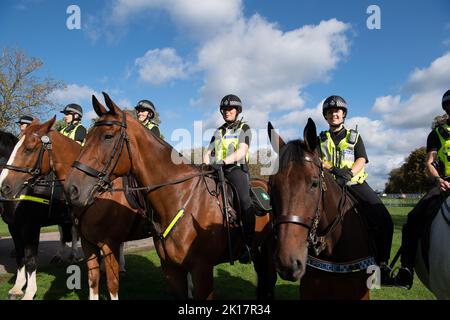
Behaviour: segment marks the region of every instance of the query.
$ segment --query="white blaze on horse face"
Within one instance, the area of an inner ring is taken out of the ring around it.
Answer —
[[[27,286],[24,297],[23,296],[22,300],[33,300],[34,297],[37,291],[36,274],[36,270],[35,270],[30,274],[31,273],[27,272]]]
[[[18,142],[15,146],[11,155],[7,163],[7,165],[10,165],[15,162],[14,161],[18,150],[21,146],[23,143],[25,139],[25,134]],[[2,184],[9,172],[9,170],[8,169],[4,169],[1,174],[0,177],[0,189],[2,186]]]

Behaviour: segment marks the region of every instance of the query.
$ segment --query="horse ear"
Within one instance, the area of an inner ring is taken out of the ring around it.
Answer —
[[[92,103],[94,110],[98,116],[102,116],[103,114],[107,113],[106,109],[98,100],[95,96],[96,95],[92,95]]]
[[[31,121],[30,127],[32,125],[36,125],[40,123],[38,119],[37,118],[33,118],[32,123]]]
[[[49,133],[54,124],[56,120],[56,114],[55,116],[46,122],[42,124],[42,125],[41,129],[43,133]]]
[[[278,135],[270,121],[268,123],[268,135],[273,148],[274,149],[277,154],[279,151],[285,144],[284,140]]]
[[[121,110],[112,100],[109,96],[109,95],[104,92],[102,92],[103,95],[107,106],[110,110],[112,114],[121,114]]]
[[[308,118],[308,121],[306,127],[305,125],[303,136],[304,134],[304,140],[307,148],[309,152],[314,152],[317,146],[317,133],[316,126],[314,122],[311,118]]]

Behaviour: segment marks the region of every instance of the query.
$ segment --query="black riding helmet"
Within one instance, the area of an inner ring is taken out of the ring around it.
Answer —
[[[445,110],[449,108],[450,106],[450,90],[447,90],[443,96],[442,99],[442,108]]]
[[[347,104],[345,100],[341,97],[336,95],[332,95],[327,98],[323,103],[323,109],[322,111],[324,118],[328,109],[336,108],[341,109],[345,112],[344,117],[345,118],[347,114]]]
[[[33,117],[25,115],[23,117],[22,115],[16,123],[21,124],[28,124],[28,125],[32,123],[33,119]]]
[[[156,110],[153,103],[151,101],[147,100],[140,100],[136,106],[135,107],[135,111],[144,110],[151,112],[153,114],[149,116],[151,120],[153,118],[154,118],[156,111]]]
[[[68,104],[61,112],[61,113],[68,114],[75,114],[79,115],[80,119],[83,115],[83,111],[81,106],[77,104],[73,103],[72,104]]]
[[[226,108],[232,107],[236,108],[237,112],[240,113],[242,112],[242,103],[239,97],[235,95],[231,94],[229,94],[222,98],[220,105],[220,111],[222,114],[222,110]]]

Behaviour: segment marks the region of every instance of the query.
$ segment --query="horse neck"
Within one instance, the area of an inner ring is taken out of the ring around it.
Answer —
[[[333,251],[333,256],[348,259],[361,258],[368,254],[368,248],[366,244],[368,240],[367,235],[359,215],[355,214],[354,210],[355,205],[347,195],[344,195],[342,190],[334,180],[330,174],[325,174],[325,182],[327,185],[327,190],[324,197],[324,215],[322,225],[328,226],[331,223],[341,214],[346,216],[337,226],[334,232],[330,234],[328,242],[329,254]],[[342,208],[339,208],[340,201],[344,201]]]
[[[52,156],[54,168],[57,175],[59,179],[65,179],[67,173],[71,167],[72,163],[76,160],[81,150],[81,146],[76,142],[64,136],[60,133],[56,131],[51,131],[50,135],[52,143]]]
[[[135,127],[135,135],[130,136],[130,141],[135,140],[137,148],[133,148],[133,143],[130,144],[131,151],[132,173],[138,181],[141,186],[147,186],[169,182],[200,172],[195,167],[189,164],[175,164],[172,160],[172,153],[177,155],[180,154],[169,145],[160,141],[147,129],[141,125]],[[184,197],[180,193],[191,191],[187,184],[191,184],[197,181],[197,179],[190,179],[183,183],[160,188],[152,192],[149,192],[148,196],[152,204],[158,212],[157,206],[166,209],[175,205]],[[178,200],[175,200],[166,194],[170,194],[169,190],[176,190]],[[160,212],[167,211],[162,209]]]

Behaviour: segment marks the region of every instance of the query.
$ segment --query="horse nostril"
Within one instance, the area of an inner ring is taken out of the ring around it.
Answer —
[[[11,189],[10,186],[6,185],[3,185],[1,188],[0,193],[1,191],[2,195],[7,196],[11,193]]]
[[[302,262],[298,259],[296,259],[293,264],[294,270],[298,271],[296,272],[301,272],[303,268],[303,266]]]
[[[77,200],[79,197],[79,192],[78,188],[74,185],[73,185],[71,186],[70,187],[70,196],[71,200]]]

